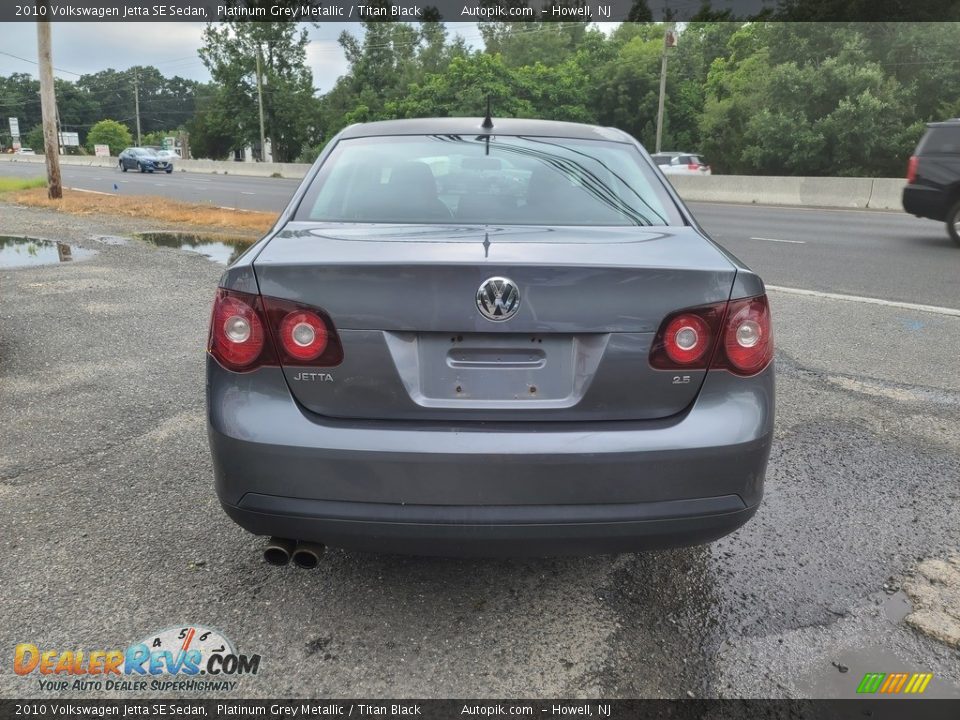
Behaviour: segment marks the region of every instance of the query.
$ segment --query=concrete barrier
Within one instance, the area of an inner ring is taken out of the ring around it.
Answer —
[[[740,203],[747,204],[890,210],[902,210],[901,196],[905,181],[897,178],[852,178],[712,175],[708,176],[671,175],[667,177],[684,200],[691,201]],[[309,164],[285,163],[254,163],[204,160],[175,160],[174,165],[177,172],[183,171],[197,173],[301,179],[309,168]],[[115,168],[118,159],[86,156],[63,156],[60,163],[68,165]],[[44,163],[44,156],[0,155],[0,162]]]
[[[815,177],[737,176],[716,175],[710,176],[690,176],[675,175],[667,176],[683,199],[690,201],[722,202],[754,204],[821,207],[899,209],[899,194],[904,184],[904,180],[892,179]],[[875,195],[877,200],[871,205],[871,199]]]
[[[873,180],[873,186],[867,207],[873,209],[902,210],[902,195],[906,182],[901,179],[879,178]]]

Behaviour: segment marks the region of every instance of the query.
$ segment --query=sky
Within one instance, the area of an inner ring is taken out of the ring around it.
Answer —
[[[201,81],[209,80],[209,74],[197,55],[204,23],[52,23],[53,61],[56,77],[75,81],[78,76],[107,69],[123,70],[135,65],[155,65],[167,78],[175,75]],[[347,64],[337,39],[342,30],[358,33],[359,25],[344,23],[327,23],[318,28],[306,25],[310,38],[307,54],[307,61],[313,72],[315,86],[319,92],[330,91],[338,77],[346,72]],[[16,72],[26,72],[36,76],[37,65],[33,62],[37,57],[36,34],[32,23],[0,23],[0,77]],[[480,35],[475,23],[447,23],[450,38],[459,33],[473,46],[480,46]]]

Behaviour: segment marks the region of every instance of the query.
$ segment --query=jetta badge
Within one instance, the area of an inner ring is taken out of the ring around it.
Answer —
[[[483,282],[477,291],[476,298],[477,306],[481,314],[489,320],[498,322],[507,320],[513,317],[519,309],[520,303],[520,296],[519,291],[515,283],[506,277],[492,277]]]

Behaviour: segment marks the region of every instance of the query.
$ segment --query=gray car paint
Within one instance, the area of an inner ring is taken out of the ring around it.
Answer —
[[[262,295],[292,299],[324,309],[334,320],[344,348],[344,362],[331,373],[332,382],[319,382],[296,367],[285,370],[293,394],[309,409],[328,416],[397,419],[437,418],[487,420],[514,419],[640,419],[667,416],[681,411],[694,399],[705,371],[689,370],[675,383],[677,373],[654,369],[646,362],[655,331],[668,313],[682,308],[727,301],[736,270],[730,261],[694,229],[685,227],[541,228],[517,227],[373,226],[360,236],[357,226],[291,223],[256,257],[255,272]],[[496,325],[476,312],[475,289],[488,277],[507,274],[521,290],[520,310],[510,321]],[[462,365],[438,378],[440,363],[453,367],[450,350],[477,346],[479,338],[494,332],[501,341],[501,362],[483,367]],[[538,368],[511,366],[508,351],[521,352],[532,344],[552,355]],[[580,363],[590,360],[596,371],[576,380],[569,360],[575,344],[589,341],[598,351],[580,354]],[[407,353],[400,339],[412,335]]]
[[[607,239],[586,243],[572,235],[595,229],[556,229],[550,258],[513,228],[494,228],[496,259],[480,258],[477,228],[452,228],[433,264],[414,259],[410,238],[399,241],[370,225],[372,243],[345,237],[351,230],[290,222],[308,186],[339,138],[377,135],[483,131],[472,118],[428,121],[390,121],[347,128],[327,145],[271,231],[223,273],[221,286],[249,292],[320,301],[347,337],[387,352],[368,367],[359,366],[351,377],[370,380],[366,389],[379,388],[386,397],[369,396],[362,391],[333,400],[340,415],[313,412],[330,408],[320,396],[304,404],[291,394],[289,369],[265,367],[246,374],[229,373],[208,357],[208,425],[219,496],[229,515],[253,533],[284,535],[366,549],[456,554],[516,552],[515,540],[528,534],[538,553],[555,546],[565,552],[613,551],[706,541],[734,529],[750,517],[759,503],[772,434],[774,407],[773,366],[748,379],[717,370],[698,373],[686,402],[669,405],[641,373],[653,373],[637,345],[621,352],[620,368],[607,376],[619,380],[621,398],[625,387],[647,386],[649,402],[640,413],[628,403],[590,415],[585,391],[567,422],[544,422],[551,411],[571,413],[571,408],[532,407],[522,423],[515,412],[473,408],[424,408],[411,384],[399,376],[389,342],[405,333],[489,331],[489,327],[433,291],[426,298],[436,324],[427,328],[406,319],[396,295],[389,297],[390,267],[400,265],[423,280],[437,269],[448,278],[435,289],[457,289],[494,274],[521,275],[532,288],[543,280],[585,299],[584,283],[597,279],[593,292],[616,295],[600,318],[539,302],[519,320],[516,332],[598,333],[605,340],[604,353],[624,337],[649,338],[666,311],[763,293],[763,283],[744,264],[708,238],[661,174],[656,175],[684,218],[684,227],[630,228],[635,241],[610,238],[623,228],[599,230]],[[648,163],[650,157],[635,140],[615,129],[518,120],[496,122],[495,133],[603,139],[633,144]],[[656,288],[624,311],[632,272]],[[453,505],[489,509],[468,521],[443,509]],[[339,292],[319,297],[319,279],[338,283]],[[532,508],[517,527],[508,509],[520,505]],[[352,272],[376,298],[355,292],[348,280]],[[394,377],[366,378],[386,368],[392,361]],[[584,509],[558,517],[556,507],[570,505]],[[671,519],[675,501],[693,503]],[[742,511],[724,504],[727,496],[740,499]],[[428,523],[419,509],[435,507]],[[622,419],[631,406],[635,418]]]

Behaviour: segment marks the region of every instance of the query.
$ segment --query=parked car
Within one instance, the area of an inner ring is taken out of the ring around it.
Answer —
[[[711,167],[705,163],[701,155],[683,152],[662,152],[652,156],[662,171],[669,175],[711,175]]]
[[[171,150],[162,149],[157,151],[157,155],[162,159],[166,160],[171,163],[175,160],[179,159],[180,156],[175,152]]]
[[[669,151],[660,152],[652,154],[651,157],[656,164],[662,168],[662,166],[670,164],[674,157],[684,154],[683,152]]]
[[[124,172],[130,169],[138,169],[141,173],[146,172],[152,173],[156,171],[162,171],[170,174],[173,170],[173,165],[170,160],[160,157],[156,150],[149,148],[134,147],[123,150],[118,157],[119,168]]]
[[[902,200],[905,211],[917,216],[945,222],[948,233],[954,242],[960,245],[960,118],[941,122],[929,123],[925,132],[908,164],[907,183],[903,191]]]
[[[760,503],[775,414],[771,317],[762,280],[707,236],[634,138],[609,128],[539,120],[442,118],[352,124],[332,139],[299,186],[277,226],[226,269],[214,297],[207,354],[207,418],[217,494],[226,513],[249,532],[272,537],[263,556],[270,562],[315,567],[324,546],[434,555],[537,555],[617,552],[706,542],[727,534],[751,518]],[[438,191],[438,174],[457,177]]]
[[[27,147],[22,147],[15,151],[15,154],[24,155],[36,155],[35,151],[31,148]]]

